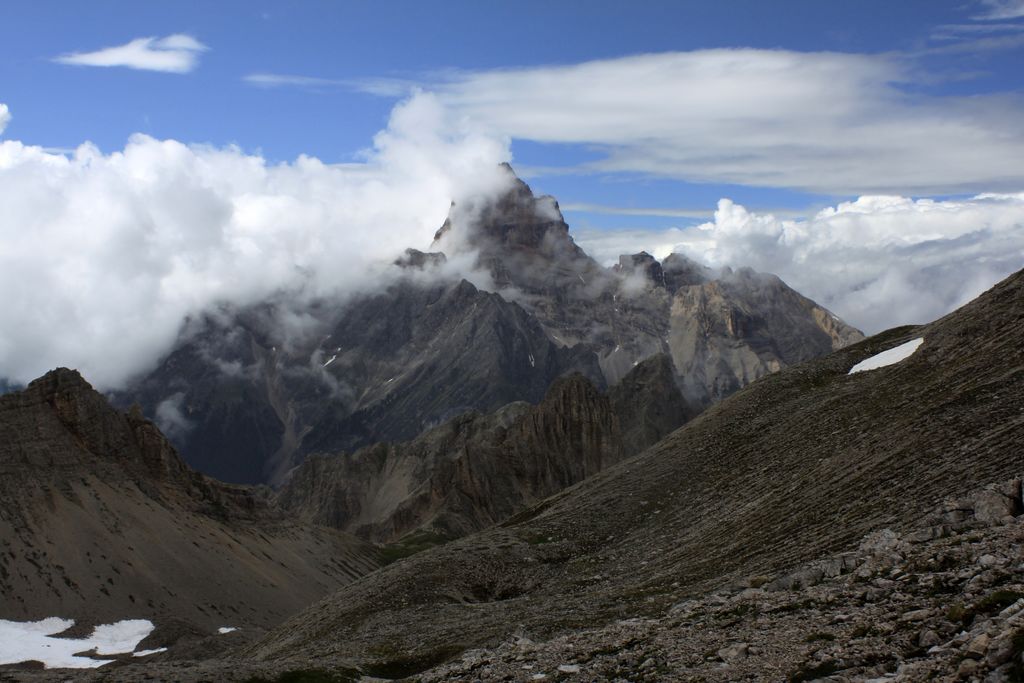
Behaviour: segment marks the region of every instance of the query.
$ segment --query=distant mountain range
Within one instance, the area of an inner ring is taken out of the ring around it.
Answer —
[[[660,263],[645,253],[623,257],[613,269],[602,267],[575,245],[554,199],[537,196],[507,168],[510,189],[498,198],[454,207],[435,237],[435,253],[409,251],[395,263],[392,283],[380,291],[342,302],[321,301],[301,308],[302,335],[281,320],[297,313],[286,297],[242,310],[227,309],[191,322],[177,347],[153,372],[113,398],[122,408],[137,403],[164,428],[191,466],[225,481],[281,485],[308,454],[350,451],[376,443],[406,441],[466,411],[489,413],[517,400],[538,404],[558,377],[577,371],[600,389],[616,384],[640,362],[657,354],[670,355],[690,416],[769,372],[822,355],[863,338],[861,334],[775,277],[747,270],[714,272],[677,254]],[[445,265],[451,259],[470,260],[479,288]]]

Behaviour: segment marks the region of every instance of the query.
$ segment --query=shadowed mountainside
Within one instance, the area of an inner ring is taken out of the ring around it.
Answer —
[[[393,564],[315,604],[248,649],[244,656],[277,661],[354,662],[370,670],[422,671],[464,649],[497,643],[516,632],[537,639],[647,614],[661,614],[680,599],[761,574],[772,575],[828,553],[850,548],[866,533],[884,526],[905,529],[936,501],[1018,475],[1024,460],[1024,274],[1017,273],[954,313],[929,325],[891,330],[833,354],[763,378],[719,404],[640,455],[605,470],[497,527]],[[919,336],[925,341],[914,355],[895,365],[848,376],[848,369],[867,357]]]
[[[298,523],[270,504],[264,491],[218,483],[188,468],[153,423],[136,410],[120,414],[75,371],[58,368],[21,390],[0,397],[0,537],[5,541],[0,556],[0,619],[31,620],[60,616],[88,623],[106,623],[128,618],[150,618],[160,628],[174,622],[209,633],[222,626],[268,627],[337,587],[373,570],[379,564],[375,548],[339,531]]]
[[[351,455],[311,456],[299,466],[276,497],[281,506],[312,522],[334,526],[375,542],[392,543],[411,533],[420,532],[405,543],[436,543],[488,527],[652,444],[685,422],[692,413],[675,383],[671,359],[661,354],[639,364],[605,397],[581,374],[556,379],[541,404],[512,403],[491,414],[466,413],[406,443],[372,445]]]

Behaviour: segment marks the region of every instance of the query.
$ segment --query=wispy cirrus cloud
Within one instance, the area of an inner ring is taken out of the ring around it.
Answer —
[[[58,56],[52,60],[58,63],[79,66],[108,67],[124,67],[133,69],[182,74],[191,72],[199,65],[199,56],[210,48],[188,34],[173,34],[162,38],[154,37],[137,38],[123,45],[103,48],[92,52],[76,52]]]
[[[417,83],[411,80],[392,78],[364,78],[342,79],[293,74],[284,74],[259,72],[245,75],[242,80],[250,85],[266,88],[292,88],[312,90],[346,89],[384,97],[404,97],[410,94],[418,87]]]
[[[1024,100],[1014,93],[964,97],[929,94],[918,88],[922,69],[910,56],[752,49],[745,48],[647,54],[573,64],[455,74],[428,87],[451,109],[497,134],[536,142],[586,146],[604,157],[572,168],[577,173],[635,173],[679,180],[795,189],[833,195],[966,193],[990,190],[1015,191],[1024,185]]]
[[[1020,18],[1024,18],[1024,0],[981,0],[982,12],[972,17],[972,19],[979,20],[1003,20]]]

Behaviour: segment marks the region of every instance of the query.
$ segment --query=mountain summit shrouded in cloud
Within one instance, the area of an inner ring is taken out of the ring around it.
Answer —
[[[150,367],[173,344],[185,319],[223,303],[245,305],[286,290],[299,300],[356,292],[382,280],[376,269],[410,245],[426,246],[454,197],[491,192],[508,180],[498,165],[509,153],[501,141],[473,134],[448,120],[432,96],[422,95],[395,107],[388,128],[377,135],[366,163],[331,165],[309,157],[278,165],[231,147],[218,149],[134,135],[122,151],[106,154],[86,143],[67,156],[9,140],[0,142],[0,204],[6,217],[0,226],[0,290],[14,294],[0,310],[0,375],[23,383],[54,366],[71,365],[83,369],[98,386],[109,388]]]

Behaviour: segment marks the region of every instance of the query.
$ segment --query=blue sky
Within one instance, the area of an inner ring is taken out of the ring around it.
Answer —
[[[46,147],[71,148],[89,139],[106,152],[119,149],[134,131],[190,143],[233,144],[277,162],[308,154],[329,162],[358,160],[403,93],[369,94],[359,84],[385,78],[431,86],[466,73],[575,64],[648,53],[687,52],[718,48],[747,48],[892,57],[912,74],[895,88],[910,98],[1020,97],[1024,83],[1024,20],[1019,3],[866,1],[846,3],[811,0],[772,4],[755,0],[718,2],[296,2],[67,3],[37,1],[4,3],[4,40],[0,42],[0,99],[14,114],[5,136]],[[720,196],[763,209],[805,210],[853,196],[858,187],[810,188],[771,183],[759,185],[628,168],[565,172],[606,155],[604,143],[531,139],[513,138],[514,163],[538,189],[558,196],[575,225],[599,227],[651,227],[690,224],[698,219],[687,216],[626,215],[579,209],[592,204],[616,208],[712,210]],[[54,57],[120,45],[141,37],[186,34],[208,47],[188,74],[56,64]],[[983,177],[948,187],[893,186],[891,191],[942,196],[988,191]],[[244,79],[254,74],[275,74],[325,80],[315,85],[260,87]]]

